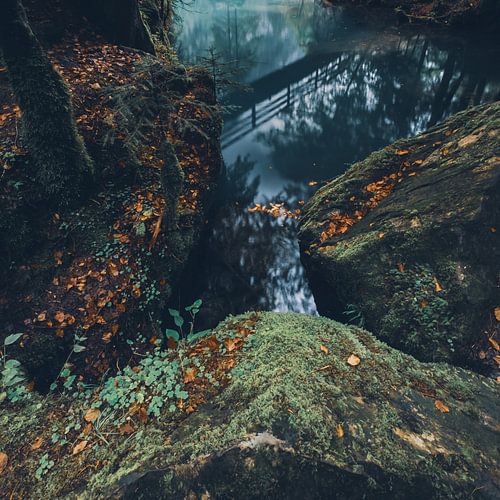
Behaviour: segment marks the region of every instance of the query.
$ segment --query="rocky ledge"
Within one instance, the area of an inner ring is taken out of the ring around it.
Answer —
[[[497,335],[500,315],[499,279],[500,155],[498,140],[500,120],[500,102],[470,109],[456,115],[416,137],[400,140],[354,165],[344,174],[321,188],[305,206],[299,234],[304,263],[307,269],[320,314],[365,326],[378,337],[393,346],[426,361],[446,361],[459,364],[472,363],[478,368],[489,362],[492,369],[498,357]]]

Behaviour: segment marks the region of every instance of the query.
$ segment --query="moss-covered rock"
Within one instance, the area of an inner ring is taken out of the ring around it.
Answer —
[[[227,319],[213,333],[226,350],[210,351],[211,338],[194,351],[209,351],[220,360],[233,359],[231,375],[211,401],[183,419],[173,420],[164,410],[159,418],[140,425],[134,413],[129,420],[139,432],[128,436],[112,430],[99,420],[85,435],[68,434],[69,444],[47,444],[47,427],[75,413],[76,401],[73,409],[58,399],[32,400],[30,405],[0,408],[0,424],[10,430],[0,434],[0,451],[8,456],[0,487],[2,495],[16,494],[36,498],[325,498],[466,498],[473,494],[481,498],[497,498],[500,492],[496,470],[498,463],[498,384],[467,371],[440,364],[425,364],[380,342],[364,330],[322,318],[293,314],[265,313]],[[42,464],[50,464],[35,479],[35,471]],[[83,437],[89,441],[75,452],[75,447]]]
[[[424,360],[445,360],[456,363],[470,362],[473,346],[478,346],[485,337],[494,335],[498,324],[492,313],[500,301],[498,290],[500,247],[498,227],[500,215],[500,169],[498,139],[500,120],[500,102],[463,111],[425,133],[412,138],[401,140],[354,165],[344,174],[320,189],[305,207],[299,234],[304,261],[320,312],[335,319],[360,323],[389,344]]]

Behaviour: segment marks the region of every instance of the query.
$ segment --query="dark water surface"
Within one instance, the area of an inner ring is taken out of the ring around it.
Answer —
[[[252,92],[224,91],[228,104],[238,106],[226,118],[222,141],[228,179],[222,190],[212,224],[191,272],[177,300],[183,303],[200,296],[206,302],[204,323],[211,326],[229,313],[237,313],[252,309],[289,310],[314,314],[316,309],[300,260],[296,236],[296,221],[247,210],[256,204],[283,203],[290,209],[299,208],[323,182],[344,172],[349,165],[399,138],[416,134],[446,117],[471,105],[498,99],[500,94],[499,44],[478,34],[463,37],[397,25],[391,20],[373,19],[373,11],[354,12],[340,8],[327,9],[312,0],[197,0],[179,15],[182,20],[178,36],[178,51],[183,62],[198,63],[209,55],[208,50],[212,46],[225,70],[236,74],[232,78],[251,86]]]

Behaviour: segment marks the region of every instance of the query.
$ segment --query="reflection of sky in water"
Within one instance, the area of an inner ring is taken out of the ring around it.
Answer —
[[[222,141],[229,177],[240,182],[227,188],[225,201],[228,208],[221,210],[208,245],[225,254],[226,261],[208,251],[203,259],[204,270],[197,286],[212,296],[223,295],[228,288],[234,304],[220,314],[254,308],[315,312],[315,308],[300,262],[293,224],[272,220],[262,221],[263,214],[248,214],[246,207],[271,199],[285,200],[295,209],[299,200],[311,196],[310,180],[320,181],[340,175],[349,165],[401,137],[413,135],[469,105],[497,98],[500,90],[500,71],[489,62],[498,59],[496,44],[474,40],[468,42],[428,38],[421,34],[405,33],[364,22],[343,9],[325,9],[312,0],[234,0],[227,2],[197,0],[190,12],[185,12],[178,43],[181,59],[195,63],[213,46],[222,62],[238,72],[238,80],[251,84],[253,93],[233,92],[229,97],[229,103],[240,107],[226,119]],[[244,192],[245,196],[238,200],[235,194]]]

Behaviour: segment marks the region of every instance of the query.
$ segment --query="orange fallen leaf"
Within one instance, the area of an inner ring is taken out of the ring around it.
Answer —
[[[44,321],[45,321],[46,317],[46,313],[44,311],[43,313],[39,313],[37,317],[37,320],[41,322]]]
[[[336,427],[336,434],[338,438],[343,438],[344,436],[344,431],[342,426],[339,422]]]
[[[86,447],[88,443],[88,441],[87,440],[83,440],[76,445],[75,446],[72,451],[73,456],[74,455],[78,454],[83,451]]]
[[[226,349],[230,352],[234,350],[238,347],[238,344],[243,340],[240,338],[237,338],[233,339],[227,339],[225,342]]]
[[[133,427],[132,427],[130,423],[127,423],[120,425],[119,428],[120,433],[125,434],[132,434],[135,432]]]
[[[0,452],[0,475],[3,473],[7,465],[8,461],[8,456],[6,453],[2,452]]]
[[[497,321],[500,321],[500,307],[496,307],[494,310],[494,314]]]
[[[40,448],[43,443],[44,439],[40,436],[35,439],[36,440],[32,443],[31,448],[32,450],[36,450]]]
[[[351,354],[347,360],[347,363],[351,366],[356,366],[360,364],[361,360],[359,357],[354,354]]]
[[[99,409],[95,408],[91,408],[86,412],[84,416],[84,420],[89,423],[91,423],[95,421],[100,416],[101,412]]]
[[[382,232],[378,234],[378,236],[380,239],[384,238],[385,234],[386,233],[382,233]]]
[[[398,263],[397,265],[399,272],[402,272],[400,273],[404,272],[404,264],[402,263]]]
[[[498,355],[493,358],[493,360],[498,364],[496,365],[500,365],[500,355]]]
[[[320,346],[320,350],[326,354],[330,353],[329,352],[329,350],[326,346],[322,345]]]
[[[54,316],[57,322],[62,323],[64,320],[65,316],[64,312],[60,311],[58,311]]]
[[[185,384],[192,382],[196,379],[196,369],[194,368],[190,368],[185,371],[184,379],[183,380]]]
[[[443,413],[447,413],[450,411],[448,407],[441,401],[439,400],[435,400],[435,405],[436,409]]]
[[[435,276],[433,277],[435,285],[435,290],[436,292],[440,292],[443,291],[443,288],[436,277]]]
[[[498,342],[494,339],[493,338],[489,338],[488,341],[493,348],[494,349],[497,351],[500,351],[500,346]]]
[[[428,306],[429,303],[427,299],[422,299],[420,302],[420,307],[423,309]]]
[[[405,149],[401,150],[397,150],[395,154],[399,156],[406,155],[409,153],[409,150]]]

